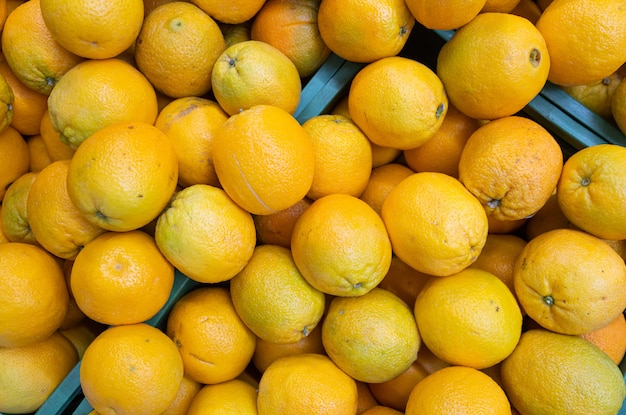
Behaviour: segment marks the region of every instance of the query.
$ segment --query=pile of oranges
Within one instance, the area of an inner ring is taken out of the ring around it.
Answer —
[[[0,62],[0,399],[0,413],[34,413],[79,361],[81,389],[94,414],[498,414],[618,414],[626,395],[620,364],[626,352],[626,148],[612,143],[587,147],[566,158],[556,138],[545,128],[520,112],[548,82],[601,99],[618,126],[626,125],[626,82],[621,75],[626,59],[626,7],[621,0],[246,0],[233,2],[152,0],[0,0],[2,58]],[[294,117],[305,85],[331,55],[362,64],[347,93],[331,110],[302,121]],[[430,66],[401,54],[415,28],[455,31]],[[146,324],[170,299],[177,269],[198,286],[176,299],[162,329]]]

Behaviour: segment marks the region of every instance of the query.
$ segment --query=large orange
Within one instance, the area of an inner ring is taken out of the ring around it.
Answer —
[[[258,105],[230,117],[215,133],[213,143],[213,154],[214,166],[221,185],[228,195],[244,209],[254,214],[270,214],[287,208],[301,200],[309,191],[313,180],[314,170],[314,149],[308,134],[294,117],[283,109],[270,105]]]
[[[445,86],[450,102],[459,110],[472,118],[488,120],[515,114],[530,102],[542,89],[547,79],[551,61],[549,53],[542,35],[532,23],[524,18],[513,14],[488,12],[481,13],[464,26],[455,32],[454,36],[442,47],[437,57],[437,66],[436,71]]]

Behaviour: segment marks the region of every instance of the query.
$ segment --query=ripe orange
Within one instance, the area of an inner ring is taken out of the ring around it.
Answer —
[[[235,3],[226,3],[216,0],[191,0],[191,2],[198,6],[217,21],[228,24],[234,24],[243,23],[253,18],[265,3],[265,0],[253,0],[239,1]]]
[[[0,200],[4,197],[7,189],[13,182],[24,174],[28,172],[30,160],[28,145],[21,134],[10,125],[0,132]]]
[[[216,100],[228,114],[233,115],[257,105],[272,105],[280,108],[291,114],[295,112],[300,101],[302,83],[296,66],[285,54],[275,47],[267,43],[254,40],[250,40],[236,43],[226,49],[217,59],[213,68],[211,81],[213,94]]]
[[[545,204],[557,185],[563,165],[563,154],[558,142],[545,128],[533,120],[519,116],[507,116],[490,122],[477,129],[469,138],[463,150],[459,163],[459,179],[464,185],[482,204],[488,215],[500,220],[519,220],[533,215]]]
[[[626,206],[624,179],[626,170],[626,148],[615,144],[604,144],[584,148],[572,155],[565,163],[559,180],[556,194],[559,206],[562,212],[573,225],[600,238],[617,240],[626,239],[626,224],[621,219],[623,210]]]
[[[132,46],[140,30],[144,16],[144,7],[143,0],[112,0],[95,4],[86,0],[76,0],[60,2],[53,0],[41,0],[41,12],[45,23],[55,40],[66,49],[75,54],[89,59],[105,59],[115,57]]]
[[[51,160],[52,161],[71,159],[75,151],[75,150],[65,143],[60,138],[60,134],[55,130],[50,117],[49,109],[46,110],[41,117],[39,133],[44,143]]]
[[[87,220],[70,199],[67,188],[67,180],[71,160],[60,160],[50,164],[39,172],[29,189],[27,201],[28,223],[30,228],[38,243],[55,256],[65,259],[74,259],[84,246],[103,233],[104,229]]]
[[[84,352],[88,346],[106,327],[88,319],[84,319],[68,328],[62,328],[58,331],[72,343],[78,353],[79,360],[83,358]]]
[[[441,125],[448,109],[448,100],[442,83],[438,76],[427,66],[415,60],[403,57],[394,56],[381,59],[367,65],[356,74],[350,86],[348,98],[349,112],[353,121],[371,141],[381,146],[395,148],[403,150],[418,147],[430,139]]]
[[[197,393],[194,397],[188,409],[187,415],[203,415],[208,413],[223,414],[257,415],[257,391],[255,387],[245,381],[238,379],[233,379],[218,384],[204,385]]]
[[[383,279],[377,286],[391,292],[396,295],[406,303],[409,307],[413,307],[415,300],[417,296],[428,279],[433,276],[418,271],[406,264],[398,257],[393,255],[389,270]]]
[[[377,405],[375,406],[370,408],[363,412],[361,412],[361,415],[402,415],[403,413],[392,408],[383,406],[381,405]]]
[[[174,266],[193,280],[204,283],[216,283],[229,280],[241,271],[253,254],[256,241],[254,222],[251,215],[234,203],[221,188],[199,184],[190,186],[175,193],[169,205],[158,217],[155,229],[155,238],[160,251]]]
[[[530,102],[542,89],[547,79],[551,61],[551,57],[541,34],[531,22],[524,18],[513,14],[488,12],[481,13],[464,26],[455,32],[454,36],[442,47],[438,55],[436,72],[445,86],[451,104],[464,113],[472,118],[489,120],[515,114]]]
[[[612,98],[616,90],[621,83],[623,78],[619,71],[617,71],[606,77],[588,84],[567,86],[562,87],[564,91],[595,113],[609,121],[613,118],[612,109]]]
[[[4,77],[5,76],[0,76],[0,132],[4,130],[4,129],[11,124],[13,116],[13,106],[15,98],[11,87]]]
[[[310,330],[308,334],[297,341],[289,343],[279,343],[267,341],[259,337],[257,338],[256,345],[252,359],[254,366],[259,372],[263,373],[271,363],[280,358],[297,354],[308,353],[326,354],[323,346],[321,325],[317,325],[314,329]]]
[[[222,31],[226,45],[226,47],[230,47],[233,44],[249,40],[251,40],[251,25],[252,21],[250,20],[240,23],[230,24],[219,22],[218,23]]]
[[[259,415],[281,414],[286,415],[316,415],[325,413],[339,415],[354,415],[357,407],[357,388],[355,380],[340,369],[325,355],[307,353],[284,357],[273,362],[261,376],[258,389],[257,407]]]
[[[346,194],[359,197],[367,185],[372,169],[372,152],[369,140],[361,130],[349,118],[339,115],[330,115],[324,114],[310,118],[301,125],[309,136],[313,145],[315,163],[313,181],[307,196],[311,199],[315,200],[327,195],[335,193]]]
[[[45,339],[57,330],[63,322],[68,309],[69,295],[62,268],[53,256],[42,248],[29,244],[17,242],[0,243],[0,270],[4,288],[0,293],[0,347],[15,347],[34,343]]]
[[[479,201],[456,179],[443,173],[429,172],[412,174],[394,187],[383,204],[381,213],[392,243],[393,251],[403,262],[421,272],[437,276],[451,275],[465,268],[475,261],[484,246],[488,231],[487,216]]]
[[[260,338],[274,343],[289,343],[296,342],[307,336],[319,324],[325,309],[325,295],[310,285],[298,270],[289,249],[273,245],[259,245],[245,266],[235,277],[230,280],[230,293],[234,307],[244,323]]]
[[[29,218],[27,208],[28,195],[33,182],[37,176],[37,172],[27,172],[18,178],[6,188],[6,192],[2,200],[2,210],[1,215],[2,229],[8,240],[15,242],[22,242],[38,245],[37,240],[29,224]]]
[[[417,22],[430,29],[439,30],[450,30],[459,28],[467,23],[479,14],[485,5],[486,0],[459,1],[459,0],[442,2],[430,0],[408,0],[407,5]]]
[[[202,384],[187,377],[184,375],[176,397],[165,411],[159,415],[187,415],[191,404],[195,396],[203,386]]]
[[[383,203],[390,191],[405,178],[409,176],[415,172],[405,165],[398,163],[389,163],[373,168],[371,171],[369,179],[365,188],[359,197],[374,209],[380,215]]]
[[[620,0],[611,0],[591,1],[587,0],[555,0],[544,10],[535,25],[545,40],[551,60],[551,65],[548,78],[552,83],[565,86],[587,84],[608,77],[626,61],[626,9]]]
[[[626,131],[626,83],[623,77],[618,86],[615,89],[610,97],[610,114],[609,120],[612,119],[617,126],[622,132]]]
[[[176,397],[183,377],[183,364],[174,342],[158,329],[143,323],[110,327],[99,335],[85,351],[80,368],[80,383],[87,402],[100,414],[132,414],[136,415],[162,413]]]
[[[37,342],[17,347],[0,347],[0,412],[5,413],[31,413],[37,411],[68,374],[78,361],[78,354],[71,342],[60,333],[56,332]]]
[[[377,401],[371,392],[369,388],[368,383],[357,381],[357,409],[356,414],[361,414],[367,410],[374,407],[378,405]]]
[[[152,317],[163,307],[168,299],[174,282],[174,268],[161,254],[153,238],[144,232],[138,230],[126,232],[106,232],[84,246],[77,255],[72,267],[70,280],[72,292],[79,308],[91,319],[104,324],[115,325],[140,323]]]
[[[17,7],[6,20],[2,35],[2,51],[7,62],[17,77],[28,87],[40,93],[48,95],[54,86],[67,71],[84,59],[67,50],[58,43],[45,23],[42,14],[39,0],[25,2]]]
[[[37,134],[26,138],[27,143],[29,151],[29,171],[33,172],[37,172],[41,171],[44,167],[51,163],[52,161],[48,153],[43,140],[40,134]]]
[[[78,148],[84,140],[97,131],[112,124],[125,121],[133,121],[153,124],[157,116],[157,101],[154,89],[146,77],[132,65],[118,58],[111,59],[89,59],[75,66],[67,72],[51,91],[48,101],[48,110],[54,129],[60,133],[60,139],[74,149]],[[40,115],[38,122],[42,121]]]
[[[216,129],[227,120],[228,116],[214,100],[193,96],[173,100],[160,110],[154,125],[163,131],[170,139],[178,160],[178,182],[180,186],[185,187],[195,184],[206,184],[214,186],[220,186],[213,164],[212,154],[213,144],[213,139]]]
[[[302,213],[310,206],[312,202],[309,198],[305,197],[288,208],[266,215],[253,215],[254,222],[257,235],[257,239],[259,243],[276,245],[290,248],[293,231],[295,223]]]
[[[310,190],[314,173],[314,149],[308,134],[293,116],[283,109],[270,105],[258,105],[230,117],[215,133],[213,143],[213,154],[214,166],[221,185],[228,195],[241,207],[253,214],[269,214],[288,208],[302,199]]]
[[[317,22],[318,10],[321,2],[317,0],[267,0],[261,9],[253,18],[250,30],[251,39],[266,42],[277,48],[293,61],[302,79],[314,74],[330,55],[330,50],[321,38]]]
[[[487,0],[481,12],[490,12],[509,13],[516,7],[520,0]]]
[[[557,229],[540,234],[528,242],[516,262],[514,270],[514,285],[518,300],[528,315],[541,326],[547,329],[566,334],[582,334],[605,326],[615,319],[626,307],[626,292],[621,289],[626,283],[626,265],[618,253],[604,241],[581,231],[570,229]]]
[[[376,286],[384,277],[390,266],[392,254],[391,243],[383,222],[379,215],[368,205],[357,197],[341,194],[331,194],[315,201],[296,221],[293,232],[291,246],[294,261],[305,279],[314,287],[327,294],[341,296],[357,296],[365,294]]]
[[[170,200],[176,187],[178,172],[176,155],[168,138],[162,131],[150,124],[139,122],[120,122],[101,129],[84,141],[72,157],[68,173],[67,188],[71,200],[87,220],[105,229],[113,231],[125,231],[137,229],[147,224],[157,217]]]
[[[521,16],[526,18],[535,25],[540,16],[542,12],[541,8],[536,1],[532,0],[520,0],[517,4],[509,13]]]
[[[512,404],[521,414],[530,413],[561,413],[602,414],[617,413],[626,395],[626,388],[623,375],[616,364],[601,350],[587,341],[576,336],[570,336],[539,329],[525,331],[513,353],[501,365],[501,376],[504,389]]]
[[[211,77],[213,65],[226,47],[223,35],[217,23],[208,14],[189,2],[175,1],[162,5],[146,16],[136,41],[134,57],[138,68],[158,90],[168,96],[176,98],[191,96],[201,96],[211,91]]]
[[[325,44],[338,56],[349,61],[368,63],[383,58],[397,55],[405,45],[415,24],[415,19],[403,0],[386,0],[382,1],[366,0],[325,0],[320,3],[318,14],[318,25],[321,36]]]
[[[414,306],[415,318],[424,343],[436,356],[448,363],[482,369],[495,365],[508,356],[516,346],[522,330],[522,315],[514,295],[498,277],[484,270],[473,268],[467,268],[453,275],[443,278],[431,278],[424,286],[418,295]]]
[[[167,323],[167,334],[176,345],[183,361],[186,376],[203,384],[215,384],[233,379],[241,374],[250,362],[255,348],[256,336],[243,322],[234,308],[229,291],[226,287],[212,286],[198,288],[186,294],[177,301],[171,311]]]
[[[620,364],[623,359],[626,352],[626,319],[624,313],[620,313],[617,318],[607,325],[599,329],[582,334],[581,337],[589,341],[597,346],[607,354],[616,364]]]
[[[411,393],[407,403],[405,414],[410,415],[433,415],[445,413],[484,413],[506,415],[512,414],[510,404],[504,391],[492,378],[477,369],[461,366],[449,366],[433,373],[417,384]]]
[[[562,228],[571,228],[571,223],[563,213],[559,205],[555,188],[555,190],[548,200],[536,214],[529,218],[524,228],[523,236],[526,240],[530,240],[540,234],[550,230]]]

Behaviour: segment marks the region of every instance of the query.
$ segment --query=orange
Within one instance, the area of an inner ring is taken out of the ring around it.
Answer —
[[[503,220],[497,219],[493,216],[488,216],[489,229],[489,233],[504,234],[509,233],[513,233],[521,228],[525,225],[529,218],[524,218],[516,220]]]
[[[383,406],[381,405],[377,405],[363,412],[360,413],[363,415],[402,415],[403,413],[392,408]]]
[[[58,332],[34,343],[17,347],[0,347],[0,412],[5,413],[32,413],[38,409],[69,373],[78,361],[77,351],[69,340]]]
[[[355,414],[357,406],[357,388],[355,380],[341,370],[325,355],[307,353],[284,357],[273,362],[262,375],[259,383],[257,403],[259,415],[279,414],[288,415],[317,415],[322,414],[351,415]]]
[[[319,324],[325,309],[325,294],[310,285],[297,268],[289,249],[273,245],[260,245],[255,250],[245,267],[234,277],[230,280],[230,293],[234,307],[244,323],[259,337],[267,341],[278,343],[289,343],[296,342],[307,336]]]
[[[325,0],[320,3],[318,14],[318,23],[320,34],[325,44],[338,56],[349,61],[368,63],[383,58],[397,55],[405,45],[415,24],[415,19],[403,0],[386,0],[382,1],[366,0]]]
[[[34,236],[40,245],[57,257],[65,259],[74,259],[84,246],[101,234],[105,232],[105,230],[87,220],[77,208],[70,198],[67,188],[67,182],[70,160],[60,160],[50,164],[38,173],[28,192],[27,207],[28,223]]]
[[[369,179],[365,188],[362,192],[359,197],[374,209],[377,213],[381,213],[382,204],[391,190],[401,181],[415,172],[405,165],[398,163],[389,163],[373,168],[371,171]]]
[[[391,265],[388,272],[378,286],[391,292],[396,295],[406,303],[409,307],[413,306],[417,296],[426,282],[432,276],[420,272],[412,268],[404,262],[398,257],[394,255],[392,258]]]
[[[288,208],[266,215],[253,215],[257,236],[258,243],[279,245],[288,248],[291,246],[291,240],[295,223],[302,213],[310,206],[312,202],[309,198],[305,197]]]
[[[213,94],[216,100],[228,114],[233,115],[257,105],[272,105],[280,108],[291,114],[295,112],[299,104],[302,86],[301,80],[296,66],[285,54],[275,47],[267,43],[254,40],[249,40],[233,44],[220,54],[213,68],[211,82]]]
[[[626,395],[626,388],[623,375],[616,364],[601,350],[587,341],[576,336],[570,336],[539,329],[535,329],[524,332],[515,351],[501,364],[501,375],[504,389],[512,404],[521,414],[534,413],[568,414],[572,413],[591,414],[606,414],[618,412]]]
[[[211,76],[213,65],[226,47],[223,35],[217,23],[206,13],[194,5],[186,2],[177,1],[164,4],[149,13],[145,19],[136,41],[135,56],[137,66],[156,88],[164,94],[175,98],[204,95],[211,90]]]
[[[519,4],[520,0],[487,0],[481,12],[490,12],[509,13]]]
[[[253,18],[265,3],[265,0],[251,0],[241,1],[234,3],[226,3],[216,0],[191,0],[191,2],[198,6],[217,21],[228,24],[234,24],[243,23]]]
[[[322,65],[330,54],[330,50],[323,41],[319,31],[317,18],[320,0],[267,0],[259,12],[254,16],[250,30],[251,39],[266,42],[277,48],[293,61],[302,79],[314,74]]]
[[[302,199],[310,190],[313,179],[315,162],[313,145],[307,132],[293,116],[283,109],[270,105],[259,105],[232,116],[216,130],[213,141],[213,154],[214,166],[221,185],[228,195],[241,207],[253,214],[270,214],[288,208]]]
[[[322,341],[327,354],[337,366],[356,380],[369,383],[378,383],[391,380],[406,371],[417,358],[417,354],[421,344],[421,338],[411,308],[398,297],[390,292],[380,288],[375,288],[364,294],[356,297],[336,297],[332,299],[322,326]]]
[[[136,415],[162,413],[176,398],[183,376],[183,363],[174,343],[162,332],[156,328],[143,323],[110,327],[102,333],[86,348],[80,368],[80,383],[86,400],[99,414],[132,414]]]
[[[49,109],[46,109],[42,116],[40,124],[40,134],[45,146],[51,161],[64,160],[71,159],[75,151],[75,150],[65,143],[60,138],[60,134],[55,130],[50,117]]]
[[[11,124],[13,117],[13,106],[15,98],[11,87],[4,77],[0,75],[0,132],[4,130],[8,126]]]
[[[259,372],[263,373],[271,363],[280,358],[297,354],[306,353],[312,353],[325,354],[322,338],[320,324],[309,331],[307,335],[294,342],[288,343],[279,343],[267,341],[259,337],[257,338],[255,350],[252,359],[254,366]]]
[[[29,171],[33,172],[37,172],[42,170],[46,166],[52,162],[52,161],[48,153],[43,140],[40,134],[37,134],[26,138],[29,150]]]
[[[25,2],[16,8],[7,18],[2,34],[2,51],[7,62],[18,78],[28,87],[40,93],[48,95],[60,78],[71,68],[84,59],[67,50],[56,41],[48,27],[45,23],[42,14],[39,0]]]
[[[9,13],[9,9],[8,5],[9,1],[7,0],[4,0],[0,1],[0,31],[3,30],[4,24]]]
[[[537,213],[527,220],[523,235],[526,240],[530,240],[540,234],[550,230],[562,228],[571,228],[571,223],[563,213],[559,205],[556,193],[555,191]]]
[[[458,167],[459,161],[464,147],[471,134],[480,127],[479,121],[464,114],[458,110],[453,105],[449,105],[448,110],[439,128],[430,139],[418,147],[411,149],[404,150],[403,154],[406,164],[416,172],[420,172],[427,171],[444,173],[457,178],[459,177]]]
[[[9,126],[0,132],[0,200],[4,198],[7,188],[17,179],[24,174],[28,172],[30,164],[30,156],[28,146],[22,135],[17,130]]]
[[[583,232],[570,229],[557,229],[540,234],[529,241],[517,260],[514,269],[514,285],[518,300],[528,315],[544,328],[566,334],[582,334],[605,326],[615,319],[626,307],[626,293],[622,288],[626,282],[626,267],[624,261],[616,251],[602,240]]]
[[[251,28],[252,20],[249,20],[242,23],[229,24],[218,22],[224,36],[224,39],[227,47],[240,42],[244,41],[251,40]]]
[[[346,194],[359,197],[367,185],[372,169],[372,152],[369,140],[361,130],[349,118],[339,115],[322,114],[310,118],[301,125],[308,134],[314,147],[314,155],[315,163],[313,181],[307,196],[314,200],[327,195],[335,193]]]
[[[121,122],[103,128],[92,135],[79,147],[72,158],[68,173],[67,190],[72,201],[87,220],[105,229],[115,231],[125,231],[137,229],[147,224],[159,215],[171,199],[177,183],[177,157],[167,136],[159,129],[149,124],[141,122]]]
[[[169,3],[176,0],[143,0],[144,6],[144,16],[146,16],[151,12],[157,7],[163,4]]]
[[[186,376],[203,384],[216,384],[233,379],[241,374],[250,362],[255,348],[256,336],[243,322],[234,308],[229,291],[226,287],[206,286],[197,288],[181,297],[174,305],[169,315],[167,323],[167,335],[174,341],[183,360]]]
[[[459,179],[472,194],[480,201],[488,215],[500,220],[519,220],[533,215],[545,204],[557,185],[563,165],[563,154],[558,142],[545,128],[533,120],[519,116],[507,116],[483,125],[470,136],[463,150],[459,163]]]
[[[353,196],[341,194],[332,194],[318,199],[299,217],[294,226],[291,244],[291,249],[295,263],[305,279],[314,287],[327,294],[341,296],[357,296],[365,294],[377,285],[384,277],[390,266],[392,254],[391,243],[383,222],[379,215],[365,202]]]
[[[624,179],[626,170],[626,148],[615,144],[603,144],[584,148],[572,155],[565,163],[559,180],[556,194],[559,206],[562,212],[573,225],[600,238],[617,240],[626,239],[626,225],[622,219],[622,213],[626,206]]]
[[[187,415],[201,415],[210,413],[217,414],[226,414],[257,415],[257,392],[255,387],[244,381],[239,379],[233,379],[218,384],[204,385],[195,396],[190,405],[188,410]]]
[[[616,88],[611,96],[610,101],[610,117],[622,132],[626,131],[626,82],[620,81],[619,85]]]
[[[42,248],[29,244],[17,242],[0,243],[0,270],[4,287],[0,294],[0,347],[15,347],[34,343],[45,339],[57,330],[63,321],[68,310],[69,298],[68,288],[65,282],[62,268],[55,258]]]
[[[440,30],[449,30],[456,29],[466,24],[475,17],[482,10],[487,0],[481,0],[463,1],[459,0],[442,2],[431,0],[408,0],[407,5],[417,22],[429,29]]]
[[[10,241],[5,233],[3,228],[0,225],[0,243],[5,243],[10,242]],[[1,204],[0,205],[0,216],[1,218],[3,208]]]
[[[517,15],[523,17],[527,18],[531,23],[536,24],[542,12],[542,11],[538,3],[533,0],[520,0],[517,4],[509,13]]]
[[[3,231],[8,240],[15,242],[23,242],[37,245],[38,243],[30,225],[27,207],[28,194],[33,183],[37,176],[37,172],[29,172],[22,175],[6,188],[6,192],[2,201],[2,210],[1,214],[2,226]]]
[[[104,326],[99,323],[87,318],[83,311],[78,306],[71,290],[71,273],[74,261],[75,260],[61,260],[66,284],[69,290],[69,307],[62,324],[59,328],[59,330],[65,330],[76,327],[85,323],[94,323],[89,326]],[[78,353],[82,356],[81,352]]]
[[[582,334],[581,337],[589,341],[597,346],[607,354],[616,364],[620,364],[623,359],[626,352],[626,319],[624,314],[620,313],[617,318],[607,325],[599,329]]]
[[[426,283],[418,295],[414,306],[415,318],[424,343],[437,357],[451,364],[483,369],[492,366],[506,358],[514,349],[520,336],[522,327],[522,315],[514,295],[500,279],[490,272],[474,268],[467,268],[451,276],[431,279]]]
[[[41,12],[45,23],[55,40],[66,49],[75,54],[89,59],[105,59],[115,57],[132,46],[140,30],[144,16],[144,5],[143,0],[115,0],[97,3],[95,4],[87,0],[76,0],[61,2],[54,0],[41,0]]]
[[[74,149],[78,148],[84,140],[97,131],[112,124],[125,121],[143,122],[153,124],[157,116],[157,101],[154,89],[145,76],[133,66],[120,59],[115,58],[100,60],[87,60],[75,66],[66,73],[51,92],[48,101],[49,113],[53,127],[59,133],[62,141]]]
[[[90,320],[86,319],[70,327],[61,329],[58,331],[71,342],[77,351],[79,359],[82,359],[84,352],[91,342],[104,330],[105,326],[101,326]]]
[[[459,110],[472,118],[489,120],[515,114],[528,104],[542,89],[547,79],[552,60],[541,33],[529,20],[513,14],[488,12],[481,13],[464,26],[455,32],[453,37],[442,47],[437,57],[436,72],[445,86],[450,102]]]
[[[169,205],[158,217],[155,229],[155,238],[160,251],[174,266],[193,280],[204,283],[216,283],[229,280],[242,270],[253,254],[256,238],[254,223],[251,215],[234,203],[221,188],[199,184],[190,186],[175,193]]]
[[[178,159],[178,182],[183,188],[195,184],[204,184],[219,186],[219,182],[213,164],[212,154],[213,144],[213,139],[216,129],[227,120],[228,116],[215,101],[199,97],[191,96],[173,100],[160,110],[154,125],[163,131],[170,139]]]
[[[174,281],[174,268],[161,254],[153,238],[144,232],[136,230],[127,232],[106,232],[84,246],[76,257],[71,272],[71,288],[78,306],[88,317],[103,324],[114,325],[140,323],[154,316],[165,304],[169,297]]]
[[[626,61],[626,9],[620,0],[602,0],[598,1],[580,0],[554,0],[542,13],[536,24],[546,43],[551,62],[548,80],[555,84],[566,86],[587,84],[608,77]]]
[[[374,407],[378,405],[377,401],[371,392],[369,388],[369,384],[361,381],[357,381],[357,408],[356,415],[361,414],[367,410]]]
[[[395,148],[403,150],[418,147],[430,139],[441,125],[448,109],[448,100],[440,79],[430,68],[415,60],[403,57],[395,56],[378,60],[363,67],[355,76],[350,86],[348,98],[349,112],[353,121],[371,141],[381,146]]]
[[[612,96],[621,82],[622,77],[617,70],[610,75],[599,80],[588,84],[567,86],[562,88],[571,96],[586,107],[593,112],[610,121],[613,117],[612,110]]]
[[[12,113],[11,121],[9,125],[25,136],[39,134],[40,121],[47,108],[47,104],[48,95],[37,92],[24,84],[13,71],[5,59],[0,60],[0,75],[5,79],[13,94]],[[2,102],[8,102],[4,98]]]
[[[465,268],[475,261],[484,246],[488,231],[487,215],[477,199],[456,179],[443,173],[429,172],[420,172],[407,177],[393,188],[383,204],[381,214],[391,240],[394,254],[411,267],[423,273],[438,276],[451,275]]]
[[[506,415],[511,414],[511,407],[506,395],[502,388],[490,377],[477,369],[461,366],[449,366],[433,373],[417,384],[411,393],[407,403],[405,414],[410,415],[432,415],[446,413],[455,413],[478,414],[485,413]]]
[[[183,377],[178,393],[176,397],[165,411],[164,411],[159,415],[187,415],[191,404],[194,398],[203,386],[201,383],[190,379],[186,376]]]

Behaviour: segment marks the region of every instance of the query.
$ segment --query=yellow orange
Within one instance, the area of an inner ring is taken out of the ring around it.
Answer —
[[[236,3],[226,3],[216,0],[191,0],[191,2],[198,6],[217,21],[228,24],[234,24],[243,23],[253,18],[265,3],[265,0],[250,0],[240,1]]]
[[[27,137],[26,140],[28,145],[29,151],[29,171],[34,172],[40,171],[45,167],[52,162],[52,161],[48,153],[43,140],[40,134],[35,135]]]
[[[45,145],[48,154],[52,162],[53,161],[71,159],[75,151],[75,150],[65,143],[60,138],[60,134],[55,130],[50,117],[49,108],[42,115],[39,133]]]
[[[428,279],[433,276],[418,271],[408,265],[398,257],[393,255],[389,270],[383,279],[377,286],[391,292],[396,295],[406,303],[409,307],[413,306],[417,296]]]
[[[307,335],[294,342],[288,343],[279,343],[267,341],[259,337],[257,339],[252,361],[255,367],[259,372],[263,373],[271,363],[280,358],[297,354],[306,353],[310,353],[325,354],[322,338],[322,332],[320,324],[313,329],[309,331]]]
[[[568,94],[593,112],[610,121],[613,117],[612,108],[612,98],[619,85],[621,84],[622,76],[618,70],[610,75],[592,83],[562,87]]]
[[[159,415],[187,415],[191,404],[195,396],[203,386],[202,384],[187,377],[184,375],[176,397],[164,412]]]
[[[4,77],[5,76],[0,76],[0,132],[10,125],[12,121],[13,115],[13,106],[15,98],[11,87]]]
[[[187,415],[201,415],[209,413],[220,414],[226,414],[228,413],[246,415],[257,415],[257,391],[255,387],[245,381],[238,379],[233,379],[217,384],[205,385],[196,393],[188,409]]]
[[[37,240],[29,224],[29,219],[27,207],[28,194],[33,183],[37,176],[37,172],[29,172],[24,174],[14,181],[7,189],[2,201],[2,207],[1,218],[3,231],[8,240],[15,242],[21,242],[34,244],[38,244]]]
[[[28,171],[30,164],[30,156],[28,146],[22,135],[17,130],[9,126],[0,132],[0,199],[4,198],[7,188],[17,179]]]
[[[415,172],[405,165],[398,163],[389,163],[373,168],[371,171],[367,185],[359,197],[374,209],[377,213],[381,213],[382,204],[391,190],[401,181]]]
[[[449,30],[456,29],[466,24],[475,17],[485,6],[486,0],[458,1],[460,0],[443,2],[428,0],[408,0],[407,5],[417,22],[430,29],[439,30]]]

